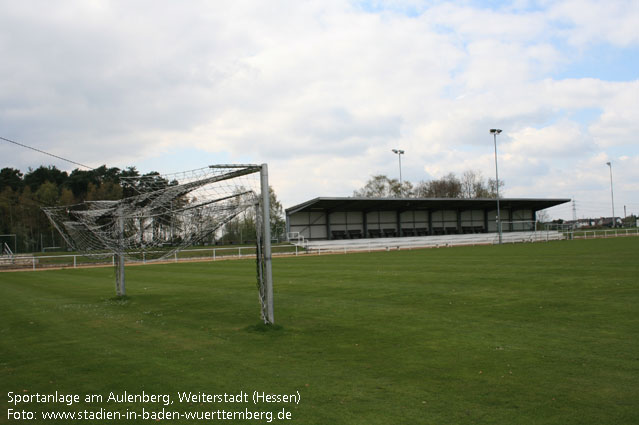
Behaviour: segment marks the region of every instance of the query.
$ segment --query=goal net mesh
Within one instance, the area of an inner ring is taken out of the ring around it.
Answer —
[[[115,254],[131,260],[159,260],[170,257],[183,248],[206,242],[211,242],[221,236],[225,225],[236,218],[255,223],[257,252],[257,274],[263,318],[265,317],[264,260],[264,242],[261,229],[262,219],[260,173],[260,165],[213,165],[208,167],[179,173],[162,175],[155,173],[137,177],[121,178],[121,184],[128,197],[114,201],[87,201],[77,204],[43,209],[54,227],[58,230],[70,247],[82,253],[107,257]]]

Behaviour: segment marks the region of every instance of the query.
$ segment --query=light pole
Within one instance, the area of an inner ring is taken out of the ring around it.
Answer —
[[[494,137],[495,166],[496,176],[496,180],[495,184],[496,188],[497,206],[497,223],[499,238],[499,244],[502,244],[502,226],[500,212],[500,204],[499,185],[498,170],[497,153],[496,136],[503,131],[500,129],[490,129],[490,133],[492,133]]]
[[[405,153],[404,150],[396,149],[392,149],[392,151],[393,153],[398,154],[399,162],[399,174],[400,180],[399,178],[400,184],[400,194],[404,195],[403,194],[402,179],[401,157],[401,155]]]
[[[614,204],[613,183],[612,171],[612,167],[611,162],[609,162],[605,163],[609,166],[610,172],[610,186],[611,194],[612,214],[612,228],[616,227],[615,219]]]

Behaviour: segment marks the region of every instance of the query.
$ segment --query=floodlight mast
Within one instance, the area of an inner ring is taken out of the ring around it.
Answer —
[[[606,165],[608,165],[610,170],[610,188],[611,194],[612,214],[612,228],[616,227],[614,207],[614,201],[613,186],[612,167],[611,162],[607,162]]]
[[[496,180],[495,184],[496,188],[497,208],[497,223],[499,239],[499,244],[502,244],[502,226],[500,212],[500,204],[499,183],[498,170],[497,153],[496,136],[503,131],[500,129],[490,129],[490,133],[492,133],[494,137],[495,166],[496,176]]]
[[[401,155],[405,153],[404,150],[398,149],[392,149],[392,152],[398,155],[399,159],[399,174],[400,188],[400,192],[403,196],[402,190],[403,192],[402,183],[402,172],[401,159]]]

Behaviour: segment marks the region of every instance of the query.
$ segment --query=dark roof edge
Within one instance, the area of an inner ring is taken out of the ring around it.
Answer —
[[[378,202],[382,201],[391,203],[413,201],[430,201],[445,202],[449,201],[470,202],[479,202],[496,201],[496,198],[377,198],[355,197],[317,197],[310,200],[285,209],[285,214],[293,214],[322,201],[373,201]],[[500,198],[500,201],[507,202],[511,201],[520,202],[551,202],[557,205],[571,201],[571,198]]]

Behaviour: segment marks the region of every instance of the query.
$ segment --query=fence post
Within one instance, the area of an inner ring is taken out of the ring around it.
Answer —
[[[73,267],[76,268],[77,264],[77,257],[75,254],[73,257],[74,261],[73,262]]]
[[[175,262],[177,263],[178,261],[177,256],[177,252],[174,253]]]
[[[36,268],[36,260],[34,256],[32,256],[32,261],[33,269],[35,272]]]

